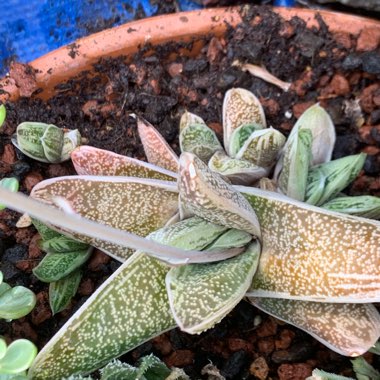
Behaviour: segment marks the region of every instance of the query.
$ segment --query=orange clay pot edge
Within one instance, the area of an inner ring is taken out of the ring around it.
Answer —
[[[73,44],[65,46],[49,53],[31,62],[30,65],[37,70],[36,78],[38,86],[44,89],[42,97],[46,98],[54,94],[54,86],[78,74],[82,71],[91,69],[92,65],[102,57],[115,57],[121,55],[128,55],[137,52],[140,46],[148,42],[155,45],[171,41],[186,41],[209,34],[220,35],[225,32],[228,24],[235,26],[241,21],[240,7],[231,7],[229,8],[217,8],[171,14],[138,20],[79,39]],[[325,11],[318,11],[332,32],[345,31],[357,36],[364,27],[380,27],[380,22],[356,16]],[[309,27],[319,25],[315,19],[316,11],[307,9],[287,8],[272,8],[287,21],[296,15],[307,22]],[[18,98],[18,90],[13,88],[10,92],[10,97],[13,101]],[[74,59],[69,55],[70,51],[75,53]]]

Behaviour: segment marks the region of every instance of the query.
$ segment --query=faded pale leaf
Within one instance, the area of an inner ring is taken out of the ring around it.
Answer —
[[[271,315],[295,326],[307,332],[331,349],[343,355],[350,356],[356,356],[361,355],[370,349],[377,340],[380,335],[380,316],[376,309],[373,305],[369,304],[322,303],[269,298],[249,298],[252,303],[260,309]]]
[[[195,156],[189,153],[183,153],[180,158],[180,179],[178,184],[182,202],[184,202],[187,209],[197,215],[211,222],[232,228],[242,229],[256,236],[260,237],[260,227],[256,215],[252,208],[243,196],[221,178],[218,174],[211,172],[209,168],[200,160]]]
[[[380,302],[380,223],[377,221],[336,213],[295,201],[276,193],[264,191],[254,188],[236,186],[236,189],[245,195],[257,214],[262,232],[262,252],[259,266],[250,291],[250,296],[293,299],[322,302],[355,303]]]
[[[256,165],[248,161],[240,159],[235,159],[228,156],[222,151],[217,151],[211,158],[208,164],[209,168],[213,171],[227,178],[234,184],[247,185],[251,184],[264,176],[268,175],[269,170],[265,168]]]
[[[80,215],[91,220],[122,230],[131,232],[141,236],[145,236],[163,226],[178,210],[178,194],[165,182],[159,182],[154,180],[123,177],[70,176],[72,177],[61,177],[40,182],[34,188],[30,196],[47,203],[51,204],[53,197],[63,197],[68,201],[75,212]],[[123,247],[96,239],[71,234],[75,238],[95,246],[107,252],[122,261],[131,255],[131,251]]]
[[[76,129],[74,130],[68,130],[64,133],[63,140],[63,144],[61,154],[61,161],[65,161],[69,159],[71,154],[74,150],[76,148],[81,145],[81,137],[80,132]]]
[[[180,126],[179,128],[181,133],[184,129],[193,124],[201,124],[206,125],[205,121],[200,117],[190,112],[186,111],[185,111],[180,120]]]
[[[212,327],[231,311],[242,298],[249,286],[257,267],[260,255],[260,243],[256,240],[247,248],[245,252],[234,258],[216,263],[208,264],[194,264],[171,269],[166,278],[166,283],[170,304],[175,320],[182,330],[192,334],[197,334]]]
[[[214,131],[205,125],[203,124],[192,124],[187,127],[181,131],[179,138],[181,152],[188,152],[194,154],[207,164],[212,155],[216,152],[223,149]]]
[[[163,168],[171,171],[177,174],[178,168],[178,157],[163,137],[151,124],[139,117],[138,116],[137,121],[139,135],[144,148],[145,153],[147,157],[148,162],[152,164]]]
[[[311,376],[305,379],[308,380],[355,380],[355,379],[343,376],[317,369],[314,369]]]
[[[234,158],[239,151],[243,146],[246,141],[250,136],[253,132],[263,129],[263,126],[259,124],[246,124],[239,127],[233,131],[230,140],[230,145],[228,151],[229,149],[230,156]]]
[[[211,251],[218,250],[235,247],[243,247],[250,243],[252,239],[252,235],[247,232],[241,230],[235,229],[229,229],[229,230],[220,235],[215,241],[205,248],[206,251]]]
[[[266,126],[266,121],[263,109],[259,101],[254,94],[247,90],[240,88],[235,88],[226,92],[223,104],[223,128],[224,146],[230,156],[230,141],[233,131],[239,127],[246,124],[257,124],[262,125],[264,129]]]
[[[74,165],[75,169],[79,175],[114,176],[126,176],[144,178],[151,178],[163,180],[176,180],[176,174],[160,167],[126,156],[121,155],[108,151],[89,146],[80,146],[71,153],[71,158]]]

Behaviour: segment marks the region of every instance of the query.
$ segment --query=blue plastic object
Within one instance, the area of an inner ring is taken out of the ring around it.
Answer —
[[[287,7],[294,6],[295,4],[295,0],[276,0],[274,3],[275,6],[283,6]]]

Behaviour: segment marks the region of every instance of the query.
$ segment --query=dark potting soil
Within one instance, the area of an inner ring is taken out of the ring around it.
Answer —
[[[90,76],[87,72],[57,87],[57,95],[45,102],[32,95],[7,104],[7,119],[0,133],[0,178],[14,176],[20,179],[21,191],[27,193],[42,179],[75,173],[71,162],[51,165],[35,162],[16,150],[9,140],[19,123],[25,121],[40,121],[71,129],[78,128],[90,145],[142,159],[144,155],[137,133],[135,120],[129,115],[136,112],[153,124],[178,153],[178,120],[186,109],[201,116],[221,138],[222,105],[224,93],[232,87],[243,87],[255,93],[263,103],[269,125],[287,134],[303,111],[317,101],[328,110],[336,126],[338,136],[334,158],[364,151],[368,154],[364,169],[355,183],[345,191],[349,194],[364,194],[380,195],[380,108],[379,52],[365,33],[357,39],[344,32],[332,34],[319,16],[319,28],[307,29],[304,22],[296,17],[287,23],[266,7],[245,7],[241,9],[244,21],[234,29],[230,27],[223,38],[207,37],[199,55],[191,58],[178,54],[174,60],[169,58],[173,51],[178,52],[180,48],[191,48],[192,44],[169,43],[155,48],[152,55],[150,46],[144,46],[133,58],[101,59]],[[174,330],[144,344],[121,359],[134,363],[141,356],[153,352],[171,366],[183,367],[192,379],[207,379],[201,372],[203,367],[212,362],[226,379],[289,379],[305,379],[314,368],[353,376],[350,360],[328,349],[307,334],[262,313],[243,301],[216,327],[198,336],[193,336]],[[0,321],[0,334],[11,340],[23,337],[29,338],[41,348],[94,291],[120,264],[96,249],[87,265],[78,293],[67,310],[52,317],[48,303],[48,286],[35,278],[31,272],[43,256],[38,244],[38,235],[33,227],[18,229],[15,225],[21,215],[9,210],[0,211],[0,268],[7,282],[27,286],[37,294],[37,306],[27,317],[11,322]],[[231,64],[236,60],[263,65],[274,75],[293,84],[288,93],[244,72]],[[380,367],[379,357],[366,353],[365,358],[375,366]],[[26,81],[33,81],[33,72]],[[13,71],[15,77],[22,68]],[[263,320],[257,326],[258,317]]]

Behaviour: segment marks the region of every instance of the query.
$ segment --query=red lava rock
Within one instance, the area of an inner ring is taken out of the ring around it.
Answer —
[[[170,355],[164,359],[165,364],[170,368],[171,367],[184,367],[184,366],[192,364],[194,360],[194,354],[192,351],[188,350],[179,350],[175,351]]]
[[[311,84],[312,80],[313,73],[312,70],[308,70],[304,72],[303,72],[300,78],[294,82],[292,83],[291,88],[295,91],[297,95],[301,97],[305,95],[307,91],[307,87]]]
[[[349,76],[348,80],[350,85],[355,85],[359,83],[362,77],[362,73],[360,72],[354,72]]]
[[[31,192],[31,191],[35,185],[43,180],[43,178],[41,174],[37,172],[33,171],[29,173],[28,173],[23,182],[27,192]]]
[[[160,84],[159,86],[159,81],[156,79],[151,79],[149,82],[150,85],[153,91],[156,95],[159,95],[161,91]]]
[[[229,338],[228,341],[228,348],[233,352],[239,351],[242,350],[250,352],[253,351],[253,345],[243,339],[235,338]]]
[[[32,228],[20,228],[16,230],[15,237],[17,243],[27,245],[30,243],[33,237],[35,232],[34,231]]]
[[[263,353],[263,354],[267,355],[271,354],[274,350],[275,349],[275,345],[274,338],[272,337],[266,337],[268,338],[263,338],[258,340],[257,345],[258,343],[258,348],[259,352]]]
[[[287,349],[290,345],[295,335],[295,333],[291,330],[286,329],[282,330],[280,334],[280,338],[275,340],[275,345],[276,349]]]
[[[21,271],[30,273],[35,266],[37,266],[37,262],[30,260],[20,260],[14,265]]]
[[[207,56],[208,60],[211,64],[215,62],[220,59],[221,54],[223,49],[222,45],[217,37],[213,37],[210,41],[207,52]]]
[[[376,108],[374,103],[373,102],[373,98],[375,94],[380,89],[380,85],[377,83],[375,83],[365,88],[360,95],[360,105],[363,110],[364,111],[369,113],[373,111]]]
[[[359,128],[358,132],[360,137],[363,142],[370,145],[374,145],[376,143],[372,136],[371,135],[371,131],[373,127],[374,126],[364,125],[363,126]]]
[[[97,271],[101,270],[102,266],[106,264],[110,261],[110,257],[98,249],[95,249],[87,265],[87,268],[92,271]]]
[[[5,236],[9,236],[12,234],[12,230],[9,227],[5,222],[2,222],[5,218],[2,217],[7,213],[7,210],[1,210],[0,213],[0,229],[1,233]]]
[[[276,335],[277,331],[277,323],[272,318],[268,318],[261,324],[260,324],[256,331],[258,337],[261,338],[272,336]]]
[[[312,367],[308,364],[302,363],[298,363],[300,364],[281,364],[277,371],[280,380],[303,380],[310,376],[311,376],[312,371]]]
[[[4,150],[0,161],[3,163],[11,165],[15,163],[17,160],[16,152],[14,146],[11,144],[7,144],[4,146]]]
[[[362,148],[362,152],[367,154],[370,155],[375,155],[380,153],[380,148],[379,148],[375,146],[368,146],[363,149]]]
[[[89,278],[87,278],[80,283],[78,290],[78,294],[82,296],[87,296],[93,293],[94,289],[94,285],[93,281]]]
[[[331,87],[332,92],[336,94],[337,95],[345,95],[350,93],[350,86],[347,80],[344,76],[339,74],[335,74],[331,81],[329,86]]]
[[[155,348],[157,350],[163,355],[165,356],[170,354],[173,350],[173,348],[169,338],[166,334],[163,334],[157,337],[152,340],[153,345]]]
[[[336,42],[342,46],[347,49],[349,49],[352,47],[352,43],[351,36],[349,33],[345,32],[337,32],[333,34],[333,36]]]
[[[180,63],[173,62],[167,66],[167,70],[170,76],[173,78],[180,75],[183,71],[183,65],[184,64]]]
[[[19,338],[29,339],[32,341],[37,341],[38,337],[36,332],[34,330],[29,322],[24,319],[26,318],[22,318],[12,322],[12,332],[14,336],[14,338],[18,339]]]
[[[40,247],[41,237],[39,233],[36,233],[32,238],[29,245],[28,256],[31,259],[37,259],[41,257],[42,255],[42,251]]]
[[[52,315],[49,304],[48,293],[47,291],[42,291],[36,295],[37,299],[36,307],[32,310],[31,314],[31,318],[32,322],[34,325],[38,325],[42,323],[46,320],[50,318],[51,318]]]
[[[280,124],[279,129],[285,131],[290,131],[292,129],[293,125],[291,122],[284,122]]]
[[[140,66],[138,68],[135,64],[131,64],[129,67],[130,71],[134,73],[135,79],[134,77],[136,85],[140,85],[142,84],[144,80],[146,75],[146,71]]]
[[[102,115],[106,117],[116,111],[116,105],[112,103],[106,103],[100,107],[100,111],[102,114]]]
[[[279,106],[278,102],[273,99],[266,99],[262,97],[259,98],[260,102],[264,108],[265,114],[269,116],[276,116],[280,110],[280,106]]]
[[[115,91],[114,84],[113,82],[108,82],[108,84],[106,85],[104,93],[105,93],[105,99],[109,102],[111,102],[117,98],[118,96],[117,92]]]
[[[326,75],[321,76],[318,82],[318,86],[320,87],[324,87],[327,86],[330,80],[330,76],[326,74]]]
[[[222,134],[223,132],[223,128],[221,124],[217,122],[212,122],[207,125],[217,134]]]
[[[30,97],[38,88],[35,76],[35,72],[33,68],[29,65],[16,62],[13,62],[11,65],[9,75],[10,73],[10,77],[14,79],[16,84],[19,89],[20,97]]]
[[[95,117],[94,116],[95,111],[96,112],[98,108],[98,104],[97,100],[89,100],[82,106],[82,110],[84,114],[91,118]]]
[[[374,94],[373,98],[372,99],[372,100],[375,105],[375,106],[380,107],[380,92],[378,89]]]
[[[375,27],[371,27],[367,28],[364,28],[358,38],[357,43],[357,47],[356,47],[358,51],[369,51],[373,50],[377,48],[380,42],[380,32],[379,28]]]
[[[300,103],[295,104],[292,108],[293,114],[297,119],[301,116],[303,112],[314,104],[314,101],[310,101],[306,102]]]
[[[259,357],[253,361],[249,369],[251,375],[252,375],[256,377],[260,380],[265,380],[268,376],[269,372],[269,368],[264,357]]]
[[[69,167],[68,167],[64,164],[49,164],[47,170],[47,176],[50,178],[58,177],[63,176],[71,175],[72,173]]]
[[[295,31],[295,29],[293,25],[289,22],[287,21],[283,23],[279,32],[279,35],[282,37],[289,38],[293,36]]]
[[[0,80],[0,88],[3,92],[0,96],[0,100],[4,102],[8,100],[16,100],[19,96],[19,90],[16,84],[16,81],[12,78],[8,77]],[[9,95],[12,94],[12,96]]]

